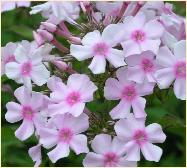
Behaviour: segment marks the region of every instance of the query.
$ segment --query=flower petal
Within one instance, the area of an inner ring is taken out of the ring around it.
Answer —
[[[34,146],[30,148],[29,148],[28,152],[30,157],[31,157],[34,162],[36,162],[34,166],[34,167],[38,167],[41,163],[41,156],[42,158],[41,153],[41,144],[37,144],[39,145]]]
[[[70,143],[70,147],[75,151],[76,155],[80,154],[81,153],[88,153],[89,151],[88,147],[87,146],[87,137],[84,135],[78,134],[80,135],[75,135],[71,141]]]
[[[51,91],[53,91],[58,90],[58,86],[56,86],[56,83],[62,83],[62,81],[59,77],[53,76],[52,76],[48,79],[47,86]]]
[[[125,61],[124,60],[124,54],[121,50],[115,49],[111,48],[113,49],[110,49],[110,51],[106,58],[110,63],[111,64],[116,68],[118,68],[118,67],[126,65]]]
[[[32,121],[29,121],[24,119],[20,127],[16,130],[15,135],[19,140],[23,141],[29,138],[34,132],[34,126]]]
[[[126,157],[121,157],[119,160],[118,167],[137,167],[137,162],[135,161],[128,161],[127,162]]]
[[[63,114],[69,112],[70,108],[65,102],[61,102],[57,104],[50,104],[48,105],[49,115],[52,116],[56,115],[57,114]]]
[[[18,88],[17,88],[14,93],[14,95],[21,104],[24,104],[31,101],[31,95],[29,90],[23,86],[22,86]]]
[[[133,112],[136,118],[144,118],[148,115],[146,114],[144,108],[145,110],[146,99],[141,97],[137,97],[132,103]]]
[[[90,65],[87,67],[95,74],[100,74],[105,72],[106,62],[106,60],[104,56],[94,56],[92,60]]]
[[[149,83],[145,82],[141,84],[137,84],[136,87],[136,89],[138,93],[139,96],[144,96],[149,95],[153,93],[153,88],[154,90],[155,83]]]
[[[125,145],[126,153],[127,151],[125,158],[127,159],[125,160],[132,161],[139,161],[140,159],[140,148],[136,142],[134,141],[130,141]]]
[[[141,150],[146,160],[158,162],[160,160],[162,153],[162,149],[159,147],[148,142],[146,143],[141,146]]]
[[[80,102],[75,104],[70,108],[69,113],[76,117],[78,117],[82,112],[83,114],[83,111],[85,107],[85,103]]]
[[[110,115],[112,119],[118,119],[127,117],[129,115],[131,107],[131,104],[125,101],[121,100],[119,104],[111,110]]]
[[[155,54],[157,54],[159,50],[159,48],[161,41],[159,39],[155,40],[150,40],[148,39],[146,40],[142,43],[140,44],[141,48],[141,51],[151,51]]]
[[[20,63],[23,63],[29,60],[28,53],[27,55],[28,52],[22,45],[18,44],[18,46],[15,51],[14,53],[16,61]]]
[[[82,42],[83,45],[93,45],[93,44],[98,42],[101,41],[101,35],[99,31],[97,30],[92,31],[94,32],[90,32],[86,34],[83,38],[81,42]]]
[[[103,154],[110,150],[112,140],[110,135],[106,134],[98,134],[100,135],[96,135],[95,137],[92,141],[91,146],[94,152],[96,152],[98,154]]]
[[[5,73],[7,76],[7,77],[11,79],[20,78],[20,73],[19,68],[20,70],[20,65],[18,63],[14,62],[9,62],[11,63],[7,63],[5,66]]]
[[[143,83],[145,78],[145,74],[140,67],[141,66],[136,66],[132,67],[128,67],[128,80],[129,80],[139,83]]]
[[[145,128],[147,135],[148,133],[148,136],[149,142],[154,143],[163,143],[165,141],[166,137],[166,135],[164,134],[160,125],[156,123],[154,123],[149,125]]]
[[[177,98],[182,100],[186,100],[186,80],[184,79],[176,79],[174,83],[174,92]]]
[[[89,152],[84,159],[83,162],[84,167],[100,167],[104,166],[103,161],[103,156],[102,155],[91,152]]]
[[[125,147],[125,143],[122,139],[121,141],[117,136],[115,136],[112,141],[112,143],[111,148],[113,152],[119,154],[117,155],[121,156],[125,154],[125,150],[124,145]]]
[[[186,40],[182,40],[178,42],[177,42],[174,47],[174,55],[179,58],[185,58],[186,56]]]
[[[52,162],[53,163],[54,163],[61,158],[67,157],[68,156],[70,151],[69,149],[69,145],[61,143],[60,143],[51,151],[47,153],[49,154],[46,154],[50,157],[49,158]]]
[[[5,118],[8,122],[13,123],[14,123],[21,120],[23,118],[21,112],[21,106],[18,104],[14,102],[8,102],[6,105],[7,110],[8,110],[6,114],[5,113]]]

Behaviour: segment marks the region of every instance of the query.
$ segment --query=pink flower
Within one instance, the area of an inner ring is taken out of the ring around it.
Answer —
[[[1,65],[1,74],[2,76],[5,72],[5,65],[10,62],[14,62],[16,61],[15,58],[14,54],[15,50],[17,47],[17,43],[14,43],[10,42],[6,44],[7,45],[1,48],[2,49],[2,53],[1,62],[2,60]]]
[[[155,62],[155,56],[152,52],[146,51],[147,52],[143,52],[139,55],[134,55],[130,57],[127,57],[125,60],[128,65],[128,80],[131,80],[138,83],[149,82],[156,82],[154,78],[154,74],[158,67]]]
[[[128,68],[121,68],[117,70],[116,75],[118,79],[112,78],[107,79],[104,89],[104,95],[107,100],[119,100],[120,98],[120,103],[115,107],[114,107],[110,113],[111,117],[114,119],[124,118],[129,115],[132,106],[136,119],[137,118],[142,118],[146,117],[146,114],[144,110],[146,102],[146,99],[140,96],[150,95],[153,91],[154,85],[155,84],[149,83],[138,84],[127,79]]]
[[[132,161],[128,161],[126,160],[124,147],[125,143],[117,138],[118,137],[114,137],[112,141],[112,139],[110,135],[104,134],[98,134],[92,141],[91,146],[94,152],[89,152],[84,159],[83,162],[84,167],[127,167],[133,167],[137,166],[137,163]]]
[[[42,57],[44,52],[45,54],[47,49],[48,51],[48,45],[44,45],[36,49],[37,48],[33,48],[33,46],[36,46],[31,43],[27,43],[27,45],[23,45],[19,44],[14,53],[15,58],[16,62],[11,62],[6,64],[5,68],[5,72],[8,77],[8,78],[16,80],[16,82],[20,83],[24,83],[25,86],[31,89],[32,86],[31,81],[31,80],[36,84],[39,86],[41,86],[46,83],[48,78],[49,78],[50,74],[48,70],[46,68],[42,63]]]
[[[29,149],[28,151],[29,155],[35,163],[34,167],[38,167],[41,163],[42,156],[41,153],[41,144],[39,144],[30,148]]]
[[[136,119],[133,115],[129,115],[127,119],[121,119],[115,124],[114,128],[119,139],[126,143],[124,147],[126,151],[126,160],[131,161],[139,161],[140,159],[140,149],[143,154],[146,160],[159,162],[157,161],[159,161],[162,154],[162,150],[161,148],[157,146],[152,144],[153,143],[162,143],[166,140],[166,135],[164,134],[160,125],[156,123],[151,124],[146,127],[145,126],[145,119]]]
[[[174,47],[174,51],[173,53],[165,46],[160,48],[159,52],[156,59],[157,61],[163,68],[157,71],[156,70],[155,76],[157,83],[160,89],[164,89],[169,87],[173,82],[174,80],[174,92],[177,98],[184,100],[186,99],[186,54],[186,50],[185,45],[186,47],[186,41],[184,40],[180,40],[182,41],[177,42]]]
[[[73,149],[76,154],[85,153],[89,152],[89,150],[87,146],[87,137],[81,133],[87,130],[89,126],[88,117],[86,114],[82,114],[78,117],[73,117],[73,116],[69,114],[66,114],[62,115],[57,115],[50,119],[53,121],[49,121],[55,125],[50,129],[51,128],[44,128],[40,130],[40,142],[44,147],[48,149],[54,147],[52,146],[56,146],[53,150],[48,153],[50,160],[54,163],[61,158],[67,157],[69,154],[69,148]]]
[[[126,65],[124,61],[124,55],[122,51],[114,48],[117,44],[117,43],[114,39],[115,34],[114,32],[118,31],[119,27],[119,26],[113,24],[108,26],[103,30],[102,34],[102,36],[98,30],[94,31],[86,34],[82,40],[82,45],[76,45],[72,44],[70,47],[70,51],[72,56],[73,56],[80,61],[93,57],[91,64],[89,65],[89,69],[95,74],[105,73],[106,61],[107,59],[115,68]]]
[[[85,106],[85,103],[93,100],[93,94],[97,89],[97,88],[94,83],[90,80],[88,76],[83,74],[73,74],[69,76],[66,86],[63,82],[62,82],[60,78],[56,77],[52,77],[49,79],[48,86],[51,90],[52,92],[50,95],[51,100],[53,103],[48,106],[49,108],[49,114],[52,116],[56,114],[60,114],[69,113],[76,117],[80,115],[83,111]]]
[[[30,137],[34,132],[35,128],[37,129],[41,128],[40,127],[43,123],[44,122],[40,114],[40,109],[42,105],[43,101],[43,96],[41,93],[33,92],[35,91],[31,92],[23,86],[15,90],[14,94],[17,99],[20,103],[20,104],[13,102],[8,102],[6,106],[8,111],[7,112],[5,115],[5,118],[8,122],[13,123],[23,120],[23,121],[20,127],[16,130],[15,135],[17,138],[23,141]]]
[[[147,22],[146,21],[146,17],[144,13],[140,12],[134,17],[126,17],[126,18],[122,27],[121,28],[121,32],[123,33],[120,33],[122,43],[121,44],[123,48],[125,56],[126,57],[131,55],[143,53],[141,52],[146,51],[148,50],[151,51],[155,54],[157,54],[159,47],[161,42],[160,39],[163,33],[164,29],[162,25],[156,20],[151,20]]]
[[[7,1],[5,2],[6,1],[2,2],[1,7],[1,11],[3,12],[12,10],[16,8],[16,4],[17,6],[18,7],[29,7],[30,6],[30,2],[25,1],[19,2]]]

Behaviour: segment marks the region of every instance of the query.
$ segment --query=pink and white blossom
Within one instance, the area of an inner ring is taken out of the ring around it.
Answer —
[[[119,104],[111,110],[110,115],[113,119],[117,119],[124,118],[128,116],[131,110],[131,107],[136,118],[145,118],[147,114],[146,114],[144,108],[145,110],[146,99],[141,96],[143,96],[151,94],[153,92],[154,84],[150,83],[147,83],[139,84],[132,81],[128,80],[128,75],[127,77],[128,69],[124,67],[117,70],[116,75],[117,79],[113,78],[110,78],[106,81],[104,89],[104,95],[107,100],[120,100]]]
[[[35,163],[34,167],[38,167],[41,163],[42,162],[41,159],[42,161],[41,148],[41,144],[39,144],[30,148],[29,149],[28,151],[29,155]]]
[[[51,161],[54,163],[61,158],[67,157],[69,155],[70,149],[71,148],[77,155],[81,153],[85,153],[89,152],[89,150],[87,146],[87,137],[81,133],[87,130],[89,126],[88,117],[86,114],[82,114],[78,117],[74,117],[70,114],[60,114],[53,117],[50,122],[52,122],[54,126],[51,128],[46,128],[40,129],[40,142],[45,148],[49,149],[55,146],[55,147],[52,151],[48,152],[48,155]]]
[[[95,74],[105,73],[106,61],[107,59],[110,63],[112,65],[116,68],[126,65],[125,61],[124,60],[124,55],[122,51],[114,48],[117,44],[117,43],[114,39],[115,33],[112,33],[120,28],[116,24],[112,24],[108,26],[103,30],[102,34],[97,30],[88,33],[83,37],[82,41],[82,45],[76,45],[72,44],[70,47],[70,51],[71,55],[75,57],[77,60],[82,61],[93,57],[91,63],[88,68]]]
[[[121,31],[118,36],[121,42],[125,56],[126,57],[136,54],[140,54],[144,51],[151,51],[155,54],[157,54],[161,42],[160,39],[162,36],[164,29],[162,25],[155,19],[151,20],[147,22],[145,14],[142,11],[135,16],[134,17],[130,16],[125,18],[124,21],[123,25],[121,25]]]
[[[48,45],[44,45],[38,48],[34,48],[37,47],[31,43],[27,43],[27,45],[23,45],[19,44],[14,53],[15,58],[15,62],[10,62],[5,65],[5,74],[9,77],[7,78],[13,79],[17,82],[19,83],[23,83],[24,85],[30,89],[32,88],[31,79],[36,85],[41,86],[46,83],[50,75],[49,71],[48,71],[42,62],[42,57],[45,52],[48,51],[49,47]]]
[[[168,88],[174,81],[174,92],[177,98],[184,100],[186,99],[186,53],[186,42],[185,40],[181,40],[175,44],[173,54],[169,49],[169,48],[165,46],[161,47],[158,54],[156,58],[158,65],[159,63],[162,67],[162,68],[155,72],[155,77],[158,85],[160,89],[164,89]]]
[[[7,113],[5,114],[5,118],[8,122],[13,123],[17,122],[22,120],[22,123],[20,127],[16,130],[15,135],[16,137],[22,141],[26,140],[27,139],[34,133],[35,129],[40,129],[44,122],[43,118],[41,117],[40,110],[41,106],[42,108],[43,100],[43,95],[40,93],[32,91],[31,93],[27,88],[23,87],[21,87],[15,90],[14,94],[20,104],[19,104],[15,102],[8,102],[6,106],[7,110]]]
[[[52,92],[50,95],[51,100],[53,103],[48,106],[50,116],[51,115],[52,116],[56,114],[60,114],[69,113],[76,117],[80,115],[83,111],[85,107],[85,103],[89,102],[93,100],[93,95],[97,88],[94,83],[90,80],[88,76],[83,74],[73,74],[71,75],[70,75],[67,81],[67,85],[66,85],[62,82],[60,78],[56,77],[51,77],[48,82],[48,86]]]
[[[116,133],[118,138],[122,141],[126,143],[124,147],[126,154],[125,156],[127,161],[139,161],[140,159],[140,151],[141,151],[146,160],[158,162],[160,159],[162,154],[162,150],[159,146],[153,145],[153,143],[162,143],[166,140],[166,135],[164,134],[160,125],[156,123],[151,124],[145,127],[145,119],[138,119],[133,116],[134,115],[130,115],[125,119],[121,119],[117,121],[114,127]]]
[[[124,149],[125,143],[117,138],[117,137],[112,138],[110,135],[106,134],[100,134],[95,136],[91,143],[91,146],[94,152],[89,152],[84,159],[83,162],[84,167],[136,167],[137,165],[137,163],[133,161],[127,161],[125,155],[125,151]]]
[[[17,2],[11,1],[3,1],[1,4],[1,12],[4,12],[12,10],[16,8],[17,7],[29,7],[31,3],[32,2],[26,1],[21,1]]]

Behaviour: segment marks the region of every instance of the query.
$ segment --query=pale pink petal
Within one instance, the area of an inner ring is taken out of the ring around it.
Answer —
[[[32,61],[32,65],[37,65],[42,63],[42,59],[44,59],[42,58],[41,51],[40,51],[42,47],[40,47],[39,49],[35,49],[35,52],[33,53],[29,56],[31,61]],[[40,49],[40,50],[39,50]]]
[[[103,30],[102,35],[102,40],[106,42],[106,43],[112,47],[116,45],[118,40],[117,38],[116,40],[117,35],[115,34],[121,32],[121,26],[120,26],[116,24],[111,24],[109,25]],[[115,32],[117,33],[114,33]]]
[[[139,83],[143,83],[145,78],[145,74],[142,70],[140,66],[135,66],[133,67],[128,67],[128,74],[127,72],[128,76],[128,80],[129,80]]]
[[[15,135],[16,137],[22,141],[23,141],[29,138],[34,132],[34,126],[32,121],[29,121],[24,119],[20,127],[16,130]]]
[[[149,83],[145,82],[142,84],[137,84],[136,87],[137,91],[139,96],[144,96],[152,94],[153,92],[154,87],[155,83]]]
[[[125,148],[126,152],[127,152],[125,156],[126,160],[131,161],[139,161],[140,159],[140,148],[138,144],[137,145],[135,141],[128,141],[130,142],[126,143]]]
[[[48,105],[49,115],[52,116],[56,115],[57,114],[63,114],[69,112],[70,108],[65,102],[60,102],[62,103],[54,104],[50,104]]]
[[[26,103],[31,101],[31,94],[28,89],[23,86],[22,86],[18,88],[17,88],[14,93],[14,95],[21,104],[26,104]]]
[[[83,111],[85,107],[85,103],[80,102],[75,104],[70,108],[69,113],[76,117],[78,117],[82,112],[83,114]]]
[[[14,123],[21,120],[23,118],[21,113],[21,109],[22,109],[20,105],[14,102],[8,102],[6,105],[7,110],[8,110],[6,114],[5,113],[5,118],[8,122],[13,123]]]
[[[111,110],[110,115],[112,119],[118,119],[127,117],[129,115],[131,107],[131,104],[125,101],[121,100],[119,104]]]
[[[88,147],[87,146],[87,137],[84,135],[78,134],[80,135],[75,135],[71,141],[70,144],[70,148],[72,148],[76,154],[77,155],[79,155],[81,153],[88,153],[89,151]]]
[[[86,34],[83,38],[81,42],[82,42],[83,45],[93,45],[93,44],[98,42],[101,41],[101,35],[99,31],[97,30],[92,31],[94,32],[90,32]]]
[[[56,85],[56,83],[62,83],[62,81],[59,77],[53,76],[52,76],[48,79],[47,86],[51,91],[59,90],[57,89],[59,89]]]
[[[31,3],[31,2],[24,1],[20,2],[22,1],[18,2],[17,3],[17,7],[29,7]]]
[[[157,20],[153,19],[155,20],[152,20],[146,23],[143,29],[146,33],[146,36],[152,39],[159,38],[161,37],[164,31],[164,28],[161,23],[160,24]]]
[[[164,46],[165,47],[161,47],[159,50],[158,54],[156,58],[157,63],[162,66],[165,67],[170,67],[174,65],[175,61],[174,55],[172,54],[168,47]]]
[[[113,49],[110,49],[110,51],[106,58],[110,63],[111,64],[116,68],[118,68],[118,67],[126,65],[125,61],[124,60],[124,54],[122,50],[115,49],[111,48]]]
[[[41,156],[42,158],[41,153],[41,144],[39,144],[30,148],[29,149],[28,151],[29,155],[35,163],[34,167],[38,167],[41,163]]]
[[[119,138],[115,136],[112,141],[112,143],[111,147],[112,151],[118,154],[119,156],[124,155],[125,151],[124,144],[125,146],[125,142],[124,141],[119,139]]]
[[[94,56],[92,60],[90,65],[87,67],[95,74],[100,74],[105,72],[106,62],[106,60],[104,56]]]
[[[94,139],[92,141],[91,146],[94,152],[96,152],[98,154],[103,154],[109,151],[109,150],[111,146],[112,140],[110,135],[106,134],[98,134],[100,135],[96,135]]]
[[[127,76],[128,72],[128,68],[126,67],[123,67],[119,68],[116,72],[116,76],[121,84],[123,85],[127,83],[128,83]]]
[[[126,56],[125,61],[128,65],[129,66],[135,66],[140,64],[142,59],[142,56],[137,54],[133,55],[129,56],[131,57],[127,57]]]
[[[146,160],[158,162],[160,160],[162,153],[162,149],[159,147],[148,142],[146,143],[141,146],[141,150]]]
[[[39,130],[40,140],[39,142],[46,148],[48,149],[56,145],[58,141],[58,132],[56,130],[45,128],[43,128]]]
[[[174,47],[174,53],[175,57],[180,58],[186,58],[186,40],[182,40],[178,42],[177,42]]]
[[[23,63],[28,61],[29,59],[28,55],[28,51],[21,45],[19,44],[14,53],[16,61],[20,63]]]
[[[141,51],[151,51],[155,54],[157,54],[159,50],[159,48],[161,41],[158,39],[152,40],[148,39],[146,40],[140,44],[141,48]]]
[[[104,95],[107,100],[117,100],[121,98],[121,89],[119,81],[113,78],[110,78],[106,80],[104,90]]]
[[[161,126],[159,124],[155,123],[149,125],[145,128],[146,134],[147,132],[149,142],[154,143],[163,143],[165,141],[166,137],[166,136],[162,130]]]
[[[44,98],[42,94],[41,93],[32,91],[32,93],[31,102],[28,104],[32,104],[30,105],[34,108],[32,109],[37,109],[41,107],[42,107],[43,100]]]
[[[16,5],[16,2],[8,2],[4,1],[3,3],[2,1],[1,8],[2,13],[3,12],[15,9]]]
[[[184,79],[176,79],[174,83],[174,92],[177,98],[182,100],[186,100],[186,80]]]
[[[70,48],[70,52],[72,56],[76,58],[76,59],[80,61],[93,57],[92,50],[93,49],[89,46],[84,46],[71,44]]]
[[[66,89],[63,93],[59,87],[59,90],[55,89],[57,90],[55,91],[51,93],[50,92],[50,97],[53,102],[58,102],[65,101],[65,99],[67,95],[67,87]]]
[[[125,57],[126,57],[136,54],[140,54],[142,52],[140,46],[138,44],[131,40],[128,40],[120,44],[122,45]]]
[[[61,158],[67,157],[68,156],[70,151],[69,149],[69,145],[67,144],[59,143],[52,151],[48,152],[49,159],[53,162],[51,163],[54,163]]]
[[[89,152],[86,156],[83,161],[83,166],[86,167],[103,167],[104,165],[103,160],[103,156],[102,155],[91,152]]]
[[[154,73],[150,73],[146,74],[147,81],[151,83],[156,83],[156,80],[154,76]]]
[[[14,62],[9,62],[11,63],[7,63],[5,66],[5,73],[7,76],[7,77],[11,79],[20,78],[20,65],[18,63]]]
[[[138,97],[134,100],[133,100],[132,104],[133,112],[136,118],[145,118],[147,115],[145,111],[145,109],[146,99],[141,97]]]
[[[165,69],[161,69],[157,71],[156,72],[154,75],[158,85],[160,89],[164,89],[169,87],[171,85],[175,78],[175,76],[172,68],[163,68]]]
[[[137,167],[137,162],[135,161],[128,161],[127,162],[126,157],[121,157],[119,160],[118,167]]]
[[[23,83],[26,88],[30,91],[32,90],[32,85],[30,76],[25,76],[21,79],[23,79]]]
[[[43,64],[39,64],[41,65],[34,66],[33,70],[32,71],[31,77],[34,83],[38,85],[39,86],[41,86],[46,83],[49,77],[50,77],[50,73],[47,69]]]

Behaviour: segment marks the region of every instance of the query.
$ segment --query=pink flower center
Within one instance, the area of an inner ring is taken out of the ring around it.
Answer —
[[[175,72],[175,74],[176,78],[186,78],[186,62],[185,61],[181,61],[181,62],[176,63],[174,68]]]
[[[107,56],[109,49],[108,45],[105,43],[104,42],[100,42],[100,43],[95,44],[93,48],[93,54],[99,56]]]
[[[77,92],[71,92],[67,97],[66,99],[67,103],[71,106],[79,102],[80,102],[80,94]]]
[[[128,101],[131,101],[136,97],[137,93],[134,85],[127,85],[129,86],[125,86],[123,92],[122,93],[122,97]]]
[[[29,76],[32,70],[32,63],[30,62],[26,62],[22,64],[21,69],[21,74],[24,76]]]
[[[138,30],[134,31],[131,35],[131,37],[135,42],[139,43],[144,41],[146,37],[144,32],[140,30]]]
[[[149,72],[153,72],[154,68],[154,64],[152,60],[145,58],[143,60],[142,58],[141,65],[141,66],[144,72],[149,73]]]
[[[133,138],[136,142],[139,146],[140,145],[144,144],[147,140],[147,133],[143,130],[137,130],[134,135]]]
[[[10,62],[15,62],[16,60],[15,61],[15,56],[14,55],[10,55],[12,56],[8,56],[5,60],[4,63],[6,64]]]
[[[66,143],[70,143],[71,140],[73,136],[73,133],[71,129],[67,128],[64,128],[60,130],[59,133],[59,141]]]
[[[22,111],[23,118],[28,120],[32,120],[34,116],[34,112],[32,108],[29,106],[23,106]]]
[[[116,166],[119,160],[118,156],[114,153],[112,152],[108,152],[110,153],[106,153],[104,156],[104,165],[107,167],[112,167]]]

